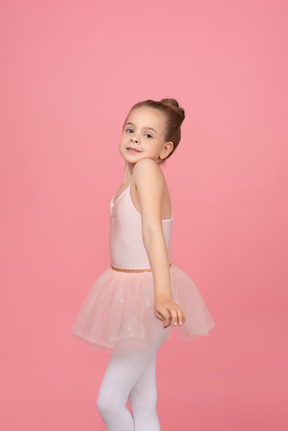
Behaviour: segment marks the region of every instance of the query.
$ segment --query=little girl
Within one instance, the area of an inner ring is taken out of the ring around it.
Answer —
[[[108,431],[159,431],[160,427],[156,410],[156,352],[174,327],[180,337],[186,341],[207,335],[215,325],[202,297],[192,280],[177,266],[170,259],[170,242],[173,217],[168,188],[160,165],[174,153],[180,141],[181,135],[180,127],[185,117],[184,111],[175,99],[163,99],[159,101],[148,100],[134,104],[125,120],[119,146],[120,153],[125,162],[124,176],[122,184],[110,202],[110,233],[109,244],[111,264],[96,280],[88,292],[73,325],[72,338],[89,343],[91,348],[96,350],[111,351],[111,355],[99,390],[96,405]],[[127,399],[129,400],[132,416],[126,406]]]

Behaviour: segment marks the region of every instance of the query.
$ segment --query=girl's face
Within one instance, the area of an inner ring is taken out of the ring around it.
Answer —
[[[140,107],[132,110],[126,120],[122,133],[119,148],[122,157],[129,163],[134,164],[142,158],[151,158],[158,163],[168,155],[173,149],[173,142],[165,142],[165,133],[166,121],[165,114],[155,108],[145,107]]]

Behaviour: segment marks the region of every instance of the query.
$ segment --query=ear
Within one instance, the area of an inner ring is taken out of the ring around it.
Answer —
[[[168,141],[170,142],[165,143],[160,154],[160,158],[163,159],[165,159],[171,152],[173,150],[174,144],[172,141]]]

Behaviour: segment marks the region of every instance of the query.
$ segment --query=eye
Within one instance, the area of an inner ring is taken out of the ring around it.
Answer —
[[[150,139],[154,137],[150,134],[148,133],[147,133],[146,132],[145,136],[148,136],[146,137]]]
[[[129,133],[133,133],[133,129],[129,128],[125,130],[127,131],[125,132]]]

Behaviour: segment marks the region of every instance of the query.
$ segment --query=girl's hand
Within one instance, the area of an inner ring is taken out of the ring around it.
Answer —
[[[154,306],[154,313],[157,318],[163,322],[163,327],[166,328],[171,325],[172,326],[176,326],[177,324],[181,326],[185,323],[186,318],[186,314],[184,309],[173,301],[172,299],[168,298],[156,298]]]

